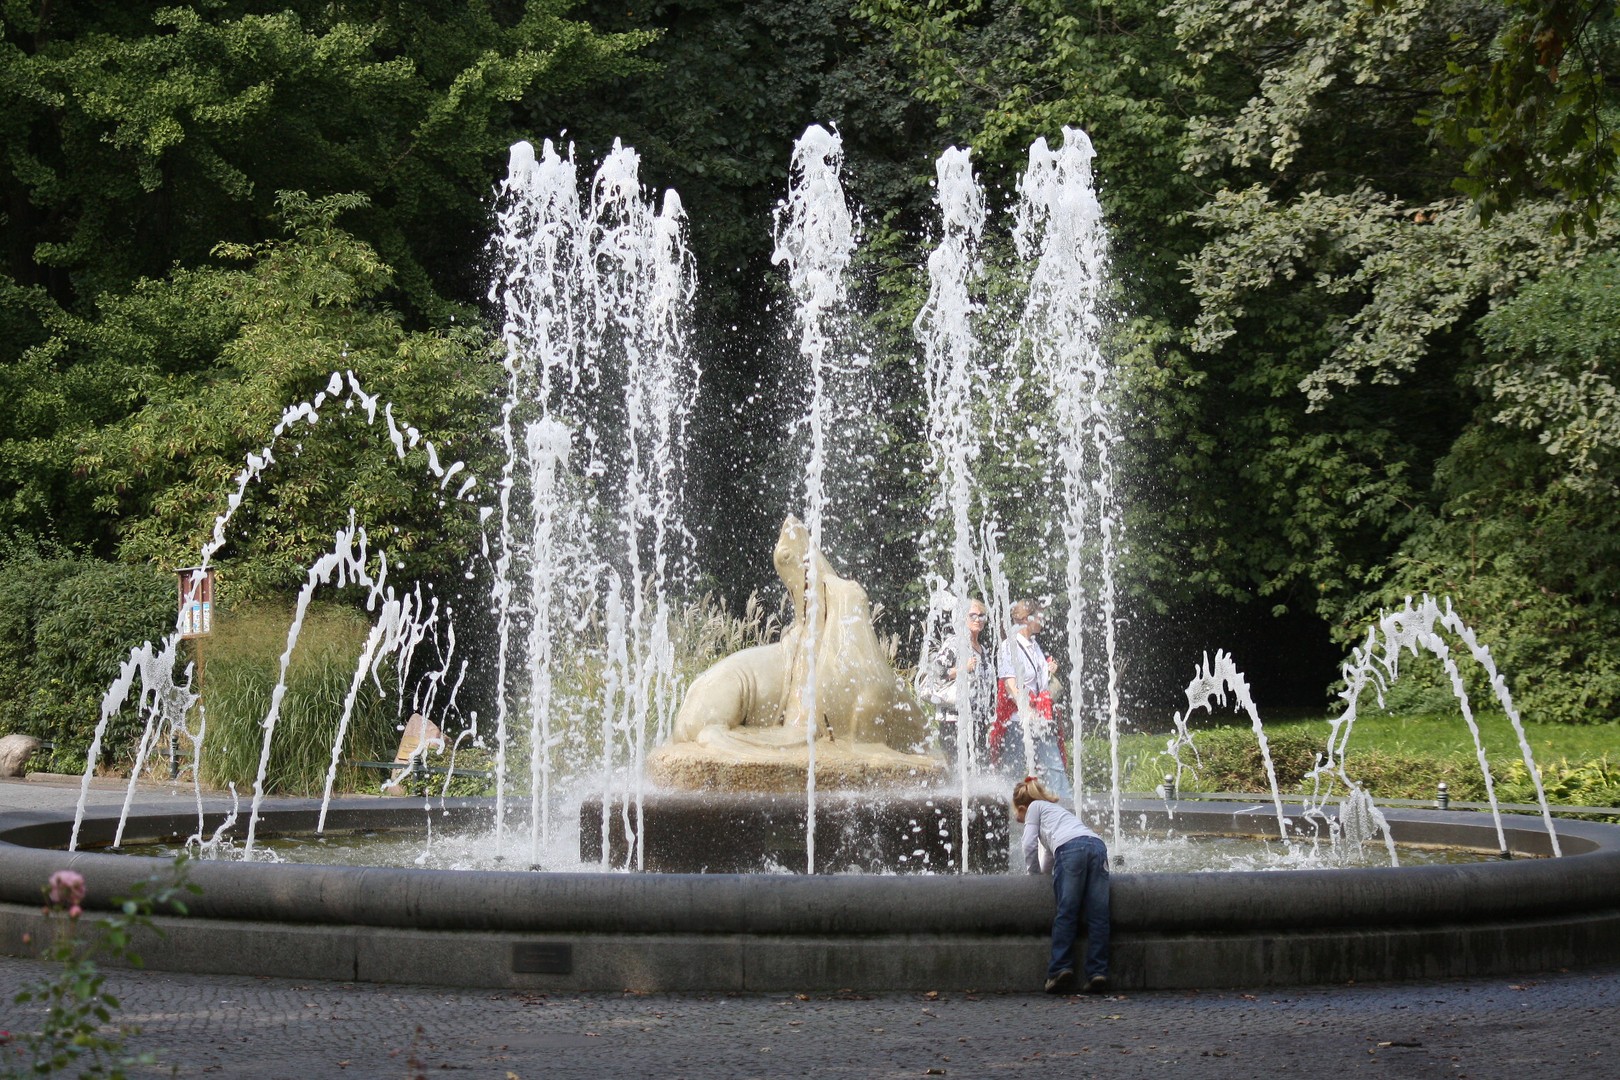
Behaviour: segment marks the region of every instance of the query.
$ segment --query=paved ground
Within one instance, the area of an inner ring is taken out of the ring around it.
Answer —
[[[33,773],[27,779],[0,778],[0,810],[48,810],[71,811],[77,806],[83,780],[79,776]],[[195,794],[189,786],[142,782],[137,788],[136,801],[143,804],[174,805],[190,807],[195,805]],[[85,798],[87,806],[121,806],[127,787],[127,780],[95,777]],[[211,791],[208,795],[210,804],[219,796]],[[243,798],[244,803],[251,797],[250,793]]]
[[[140,972],[109,972],[108,988],[122,1000],[121,1021],[139,1027],[126,1043],[132,1051],[153,1053],[160,1065],[131,1075],[311,1079],[325,1077],[643,1077],[988,1077],[1012,1075],[1222,1078],[1275,1075],[1323,1077],[1611,1078],[1620,1074],[1620,968],[1502,979],[1285,989],[1272,992],[1202,991],[1055,999],[1040,995],[544,995]],[[41,963],[0,958],[0,1029],[30,1030],[39,1014],[12,1002],[18,989],[51,974]],[[0,781],[0,808],[72,806],[77,787]]]
[[[1620,969],[1525,979],[1297,989],[1266,993],[1188,992],[1059,999],[1038,995],[715,996],[711,995],[541,995],[136,972],[112,972],[108,986],[123,1002],[122,1019],[141,1028],[127,1045],[155,1054],[160,1067],[133,1075],[276,1078],[477,1076],[482,1077],[887,1077],[1035,1075],[1204,1078],[1282,1076],[1609,1078],[1620,1074]],[[0,959],[0,1014],[13,1029],[30,1027],[28,1014],[10,1002],[17,987],[46,973],[37,963]]]

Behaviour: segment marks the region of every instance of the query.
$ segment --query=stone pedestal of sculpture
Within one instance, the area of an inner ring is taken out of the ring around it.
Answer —
[[[968,833],[963,835],[961,792],[905,793],[891,796],[867,790],[818,792],[813,827],[807,814],[805,793],[667,791],[649,794],[641,838],[641,868],[654,873],[772,873],[804,871],[812,829],[814,834],[816,872],[834,874],[961,873],[1006,873],[1010,866],[1009,829],[1015,829],[1006,795],[998,790],[980,791],[968,796]],[[635,820],[635,807],[609,801],[606,837],[607,865],[617,868],[637,865],[630,836],[620,823],[625,813]],[[581,803],[580,858],[588,866],[603,861],[602,797],[593,795]]]

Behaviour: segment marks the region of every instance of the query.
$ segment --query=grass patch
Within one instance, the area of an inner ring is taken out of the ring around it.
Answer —
[[[1448,716],[1372,713],[1357,718],[1345,754],[1347,773],[1377,798],[1433,799],[1438,782],[1445,781],[1453,801],[1479,801],[1487,795],[1473,740],[1460,713]],[[1620,725],[1525,724],[1525,732],[1550,802],[1561,805],[1620,806]],[[1236,791],[1262,793],[1270,790],[1259,745],[1247,721],[1215,724],[1193,724],[1195,754],[1183,748],[1182,761],[1197,771],[1182,773],[1181,788],[1190,792]],[[1286,794],[1306,791],[1304,777],[1325,750],[1331,727],[1325,718],[1282,720],[1264,725],[1280,791]],[[1480,715],[1478,723],[1500,802],[1534,803],[1536,791],[1513,732],[1503,713]],[[1169,736],[1130,734],[1120,738],[1122,788],[1132,791],[1152,791],[1176,765],[1164,752]],[[1083,777],[1088,790],[1107,789],[1110,774],[1108,736],[1088,734],[1084,743]]]
[[[206,645],[206,667],[202,690],[209,720],[200,771],[204,784],[249,787],[257,776],[264,735],[263,722],[269,712],[292,613],[288,607],[262,603],[221,613]],[[315,604],[306,615],[291,663],[269,758],[266,789],[277,794],[317,795],[322,791],[343,707],[371,623],[362,613],[342,606]],[[600,715],[608,674],[600,628],[595,626],[554,654],[551,737],[556,740],[552,769],[571,775],[600,763],[603,733]],[[671,628],[677,679],[687,682],[719,659],[740,649],[777,640],[786,612],[752,596],[740,618],[716,598],[707,596],[678,609]],[[370,679],[361,686],[339,760],[391,761],[399,740],[400,715],[388,662],[379,673],[388,699]],[[527,795],[530,779],[528,723],[522,685],[511,691],[505,789],[512,798]],[[493,795],[495,782],[458,771],[494,768],[494,750],[465,741],[458,752],[449,795]],[[376,790],[386,773],[340,765],[335,785],[339,792]],[[409,777],[401,785],[411,794],[439,794],[445,782],[442,774]],[[646,739],[649,747],[656,742],[657,710],[648,708]],[[428,754],[427,765],[444,768],[450,761],[449,752]],[[633,734],[615,731],[618,754],[626,753]]]
[[[202,692],[208,724],[200,765],[201,781],[219,788],[233,782],[240,791],[253,785],[258,772],[264,734],[262,723],[269,713],[291,617],[289,609],[278,605],[256,605],[221,613],[205,646]],[[361,613],[335,605],[313,605],[307,613],[288,668],[287,685],[271,747],[266,783],[267,792],[310,796],[322,793],[343,708],[371,624]],[[396,705],[386,701],[368,678],[358,694],[339,760],[392,760],[398,740]],[[376,778],[340,763],[336,789],[350,792],[374,786]],[[381,673],[384,686],[390,686],[386,663]]]

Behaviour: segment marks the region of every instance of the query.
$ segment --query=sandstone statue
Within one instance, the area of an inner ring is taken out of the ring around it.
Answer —
[[[934,778],[943,770],[943,761],[928,752],[928,718],[885,657],[872,626],[870,605],[862,586],[839,575],[811,541],[807,527],[790,515],[783,524],[774,553],[774,565],[792,600],[793,620],[778,642],[746,649],[724,658],[693,681],[675,719],[670,741],[651,756],[648,771],[654,780],[674,787],[791,790],[803,787],[809,756],[810,729],[814,728],[817,784],[824,787],[860,787]]]

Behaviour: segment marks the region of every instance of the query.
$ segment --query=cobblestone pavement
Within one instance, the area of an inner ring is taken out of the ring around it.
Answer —
[[[1605,1078],[1620,1075],[1620,969],[1525,978],[1285,989],[1267,992],[1168,992],[1096,997],[895,993],[874,995],[555,995],[140,972],[109,972],[108,988],[122,1000],[122,1020],[140,1028],[127,1045],[156,1055],[159,1067],[134,1071],[137,1076],[289,1078],[540,1077],[988,1077],[1011,1075],[1204,1078],[1286,1076]],[[0,959],[0,1027],[30,1028],[32,1014],[11,1002],[17,988],[48,973],[39,962]]]

